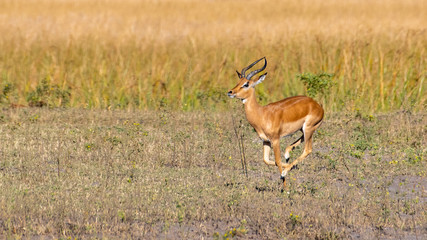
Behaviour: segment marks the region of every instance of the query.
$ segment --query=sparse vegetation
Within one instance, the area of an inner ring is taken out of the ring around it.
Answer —
[[[426,162],[425,160],[427,115],[401,112],[373,116],[372,120],[361,118],[355,114],[328,114],[319,132],[314,137],[314,151],[300,166],[288,173],[288,188],[284,191],[276,168],[266,166],[262,160],[261,142],[247,123],[240,128],[245,146],[248,178],[242,170],[239,148],[232,121],[245,121],[240,103],[236,103],[236,112],[210,113],[149,112],[47,109],[18,109],[2,110],[0,114],[0,184],[2,191],[0,195],[0,238],[40,237],[69,238],[196,239],[202,237],[206,239],[248,238],[285,239],[397,238],[415,238],[422,239],[426,237]],[[293,141],[295,137],[283,139],[284,145]],[[302,148],[298,147],[295,151],[297,157]]]

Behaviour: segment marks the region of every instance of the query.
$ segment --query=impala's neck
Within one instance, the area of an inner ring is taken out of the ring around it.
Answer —
[[[255,127],[261,122],[262,108],[262,106],[258,104],[257,100],[256,102],[255,90],[253,90],[250,96],[251,97],[246,98],[245,101],[244,106],[245,104],[245,111],[247,119],[252,126]]]

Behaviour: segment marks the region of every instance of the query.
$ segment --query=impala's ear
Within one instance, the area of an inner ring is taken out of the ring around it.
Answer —
[[[240,79],[242,75],[241,76],[241,72],[240,74],[236,69],[236,72],[239,78]]]
[[[257,81],[252,84],[252,87],[254,87],[262,82],[265,78],[267,74],[266,72],[265,74],[261,75]]]

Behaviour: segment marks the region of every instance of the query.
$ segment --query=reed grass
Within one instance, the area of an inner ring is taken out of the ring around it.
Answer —
[[[317,97],[328,111],[346,111],[381,112],[400,109],[419,111],[426,108],[426,95],[427,1],[388,1],[384,0],[368,1],[191,1],[113,1],[85,1],[44,0],[40,1],[0,1],[0,105],[29,105],[28,97],[44,81],[53,88],[69,93],[69,102],[49,93],[39,97],[50,106],[65,106],[83,108],[155,109],[166,106],[176,110],[222,110],[230,107],[230,101],[224,93],[238,81],[234,71],[242,68],[259,57],[267,56],[269,77],[257,90],[261,102],[265,103],[293,95],[306,94],[303,83],[295,76],[304,72],[317,73],[325,72],[334,74],[334,85],[329,94]],[[6,86],[13,89],[5,92]]]

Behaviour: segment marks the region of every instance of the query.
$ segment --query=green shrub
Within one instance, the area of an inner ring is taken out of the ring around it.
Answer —
[[[0,96],[0,103],[9,103],[10,101],[10,96],[12,92],[14,89],[14,85],[6,82],[2,87],[1,89]]]
[[[64,107],[68,105],[70,100],[70,88],[65,89],[61,89],[58,85],[52,85],[47,79],[43,79],[40,84],[36,88],[36,89],[28,94],[26,99],[30,107],[44,107],[46,106],[51,107]]]
[[[329,92],[330,88],[334,85],[332,80],[333,74],[329,73],[311,74],[313,73],[304,73],[302,74],[298,74],[297,77],[300,81],[302,81],[306,88],[307,94],[308,96],[313,97],[314,97],[320,93],[322,95]]]

